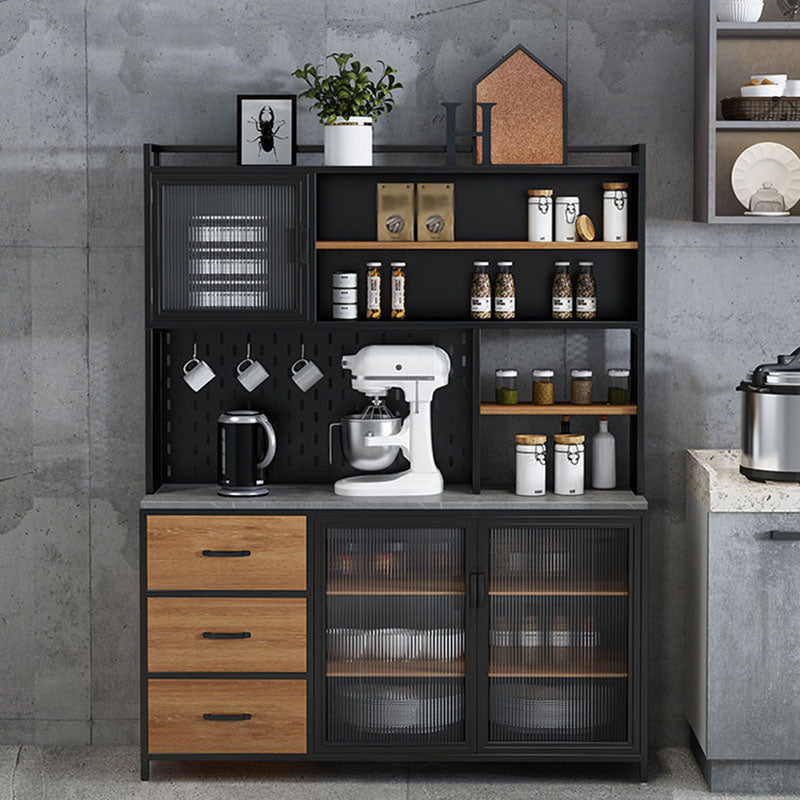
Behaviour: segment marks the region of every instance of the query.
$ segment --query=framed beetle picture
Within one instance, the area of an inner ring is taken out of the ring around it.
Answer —
[[[296,95],[238,95],[237,100],[238,117],[237,134],[237,164],[242,165],[282,166],[296,164]]]

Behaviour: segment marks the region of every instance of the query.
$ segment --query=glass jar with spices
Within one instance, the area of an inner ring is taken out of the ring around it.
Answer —
[[[573,369],[570,374],[571,378],[570,389],[570,402],[575,405],[590,405],[592,402],[592,380],[593,374],[591,370]]]
[[[492,302],[491,282],[487,272],[489,265],[489,261],[473,261],[474,271],[471,282],[470,297],[470,310],[472,319],[491,319],[491,314]]]
[[[555,272],[552,285],[552,318],[558,320],[565,320],[572,319],[573,315],[573,288],[571,279],[569,274],[570,262],[566,261],[557,261],[555,264]]]
[[[528,193],[528,242],[549,242],[553,240],[553,189],[530,189]]]
[[[405,271],[406,263],[397,261],[390,264],[391,270],[391,319],[405,319],[406,315],[405,299],[406,293],[406,275]]]
[[[581,261],[579,264],[579,274],[576,286],[576,318],[584,320],[596,319],[597,315],[597,296],[596,283],[593,271],[594,262],[586,261]]]
[[[495,280],[494,295],[494,310],[496,319],[509,320],[515,318],[515,286],[514,279],[511,269],[513,266],[513,262],[509,261],[498,262],[499,271]]]
[[[550,369],[534,369],[532,372],[532,400],[534,405],[554,405],[554,371]]]
[[[608,377],[608,403],[612,405],[626,405],[630,403],[630,369],[609,369],[607,373]]]
[[[381,319],[381,296],[382,290],[381,281],[381,271],[382,263],[375,261],[367,263],[367,304],[366,315],[368,319]]]
[[[518,402],[518,374],[517,370],[511,369],[499,369],[495,371],[495,402],[500,405],[516,405]]]

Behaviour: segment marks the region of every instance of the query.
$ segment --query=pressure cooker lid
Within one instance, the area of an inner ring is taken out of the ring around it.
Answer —
[[[790,354],[779,355],[776,363],[762,364],[747,375],[744,383],[740,388],[752,391],[768,392],[800,393],[800,347]]]

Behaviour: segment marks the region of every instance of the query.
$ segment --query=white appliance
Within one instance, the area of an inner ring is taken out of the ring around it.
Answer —
[[[398,432],[385,435],[376,435],[370,432],[364,434],[364,446],[369,447],[399,446],[410,465],[408,470],[393,474],[360,475],[338,480],[334,486],[335,494],[346,496],[406,496],[433,495],[441,493],[444,485],[441,473],[436,465],[432,446],[431,403],[436,390],[448,384],[451,366],[448,354],[436,345],[368,345],[355,354],[342,356],[342,367],[352,372],[352,387],[372,399],[382,399],[393,388],[401,389],[409,406],[409,413]]]

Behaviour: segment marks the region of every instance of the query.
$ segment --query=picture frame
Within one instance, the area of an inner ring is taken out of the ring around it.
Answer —
[[[246,94],[237,96],[237,165],[242,166],[271,166],[276,167],[296,165],[296,95],[282,94]]]

